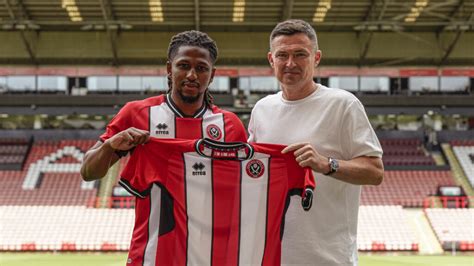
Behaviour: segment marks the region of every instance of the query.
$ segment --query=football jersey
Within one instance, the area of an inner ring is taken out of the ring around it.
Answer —
[[[135,227],[133,237],[127,265],[247,265],[251,264],[268,265],[279,265],[285,213],[292,195],[303,195],[302,205],[306,209],[310,209],[314,185],[314,177],[310,169],[300,167],[295,160],[293,155],[280,153],[285,146],[273,144],[251,144],[239,142],[221,143],[206,139],[194,140],[167,140],[151,139],[146,145],[138,145],[121,175],[120,184],[139,199],[149,202],[149,209],[142,209],[148,219],[149,227]]]
[[[105,133],[100,136],[102,142],[122,131],[130,127],[134,127],[140,129],[149,131],[151,137],[168,139],[173,138],[193,139],[208,138],[218,141],[246,141],[247,137],[246,132],[240,120],[235,114],[221,109],[214,105],[210,106],[204,104],[195,114],[190,117],[186,117],[179,109],[173,101],[170,95],[166,94],[148,98],[143,100],[130,102],[126,104],[112,120],[108,124]]]

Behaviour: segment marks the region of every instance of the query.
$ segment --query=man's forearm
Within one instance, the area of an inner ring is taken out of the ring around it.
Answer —
[[[333,178],[349,183],[356,185],[378,185],[382,183],[384,171],[383,166],[382,160],[380,158],[363,156],[364,157],[358,157],[348,161],[339,160],[339,168],[337,172],[331,175]]]
[[[81,168],[81,172],[82,178],[86,181],[90,181],[99,179],[103,177],[107,174],[109,168],[120,158],[116,155],[115,150],[110,147],[107,143],[103,143],[91,149],[85,154],[83,162]]]

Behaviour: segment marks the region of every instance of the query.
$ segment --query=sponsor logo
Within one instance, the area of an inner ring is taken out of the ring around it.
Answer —
[[[195,170],[191,172],[193,176],[198,175],[206,175],[205,166],[203,163],[199,162],[200,163],[196,163],[191,167]]]
[[[254,160],[249,161],[246,166],[246,171],[249,176],[253,178],[258,178],[262,176],[264,172],[265,168],[263,163],[259,160],[254,159]]]
[[[237,152],[233,151],[213,151],[212,156],[214,158],[236,158],[237,156]]]
[[[169,131],[166,129],[168,129],[168,125],[165,123],[160,123],[158,124],[157,124],[155,132],[156,135],[165,135],[169,134]]]
[[[207,126],[206,130],[207,134],[210,138],[214,140],[218,140],[222,137],[222,133],[220,128],[217,126],[213,124]]]

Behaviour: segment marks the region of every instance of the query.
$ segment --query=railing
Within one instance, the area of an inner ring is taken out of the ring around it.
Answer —
[[[474,201],[474,197],[462,196],[433,196],[431,197],[425,198],[423,202],[423,207],[424,209],[429,208],[468,208],[473,205]]]

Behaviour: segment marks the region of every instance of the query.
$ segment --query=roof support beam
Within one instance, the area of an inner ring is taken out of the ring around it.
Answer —
[[[458,0],[445,0],[445,1],[438,3],[433,4],[429,4],[428,6],[423,9],[422,13],[429,12],[445,6],[449,6],[453,4],[457,3]],[[391,20],[396,21],[398,21],[404,19],[407,15],[407,13],[402,13],[391,18]],[[404,3],[403,5],[405,6],[407,10],[409,10],[413,7],[412,4],[408,3]]]
[[[465,2],[465,0],[460,0],[458,5],[456,7],[454,11],[449,14],[449,17],[452,18],[456,16],[461,11],[464,6]]]
[[[290,19],[292,16],[294,1],[295,0],[285,0],[284,7],[283,5],[283,10],[282,14],[281,21],[284,21]]]
[[[117,42],[116,44],[117,34],[117,30],[114,30],[110,29],[109,21],[114,21],[115,19],[114,18],[109,0],[100,0],[100,3],[103,17],[107,33],[109,37],[109,40],[112,52],[113,59],[112,64],[116,66],[118,65]]]
[[[448,47],[440,62],[440,65],[443,65],[447,60],[450,55],[454,49],[460,38],[463,34],[466,31],[462,30],[459,30],[456,35],[454,39]],[[468,23],[474,19],[474,12],[472,12],[470,16],[466,22]]]
[[[415,33],[411,33],[400,31],[395,30],[394,32],[395,32],[401,35],[409,38],[421,43],[423,43],[426,45],[439,50],[441,48],[437,45],[436,45],[430,41],[423,38],[419,36]]]
[[[29,56],[31,61],[33,64],[37,65],[37,61],[34,53],[32,47],[31,43],[29,42],[25,35],[25,33],[23,30],[19,30],[19,33],[26,50]],[[9,0],[4,0],[4,3],[7,10],[10,16],[10,17],[13,21],[18,22],[18,19],[13,11],[13,10],[10,4]]]
[[[379,67],[390,66],[399,65],[412,61],[414,61],[419,58],[416,56],[412,56],[414,57],[408,57],[396,59],[394,59],[382,62],[377,63],[372,65],[372,67]]]
[[[195,29],[199,31],[200,31],[200,4],[199,0],[194,0],[194,13]]]
[[[63,21],[51,19],[47,20],[35,21],[35,23],[41,27],[56,26],[81,26],[93,24],[104,24],[104,20],[90,20],[79,22],[74,22],[66,20]],[[309,24],[319,27],[323,26],[328,27],[353,27],[361,24],[360,22],[352,21],[328,21],[316,25],[315,23],[311,22]],[[425,21],[415,22],[416,26],[423,27],[446,26],[454,24],[465,23],[465,20],[456,20],[451,22],[441,21]],[[163,31],[169,32],[169,27],[178,26],[194,27],[194,22],[190,23],[186,21],[166,21],[158,24],[158,26],[167,28]],[[239,23],[239,26],[254,27],[274,27],[275,23],[272,21],[259,21],[251,22],[246,21]],[[236,26],[235,22],[229,21],[201,21],[201,26]],[[149,20],[139,20],[135,21],[127,21],[126,24],[139,27],[144,26],[157,26],[157,23]],[[400,26],[406,26],[408,27],[413,26],[413,23],[401,22],[395,22],[387,19],[378,21],[378,24],[394,24]],[[5,20],[0,21],[0,25],[7,24],[11,24],[12,21]],[[106,22],[114,25],[122,21],[113,21],[111,20]],[[431,32],[433,30],[423,30]]]
[[[24,6],[23,0],[17,0],[17,2],[19,6],[21,9],[23,16],[26,20],[31,20],[31,19],[27,10],[26,9],[25,4]]]
[[[370,4],[369,9],[367,11],[365,15],[365,22],[366,22],[370,21],[370,17],[372,17],[375,9],[376,3],[377,1],[376,0],[372,0]]]
[[[361,55],[359,59],[359,66],[362,64],[366,57],[368,53],[373,37],[374,32],[370,32],[367,40],[362,51]],[[390,0],[384,0],[383,6],[378,16],[376,21],[378,22],[382,19],[384,15]],[[369,11],[368,16],[370,15],[375,8],[375,2],[377,1],[372,1],[371,7]]]
[[[452,21],[454,19],[451,17],[437,12],[429,11],[424,11],[423,9],[422,13],[423,12],[433,17],[434,17],[444,20],[448,21]]]
[[[465,2],[465,0],[460,0],[458,5],[456,6],[455,10],[454,10],[448,15],[448,19],[445,20],[447,21],[451,21],[455,20],[455,18],[460,12],[464,6]],[[439,34],[441,32],[445,30],[447,26],[442,26],[438,28],[436,32]]]

